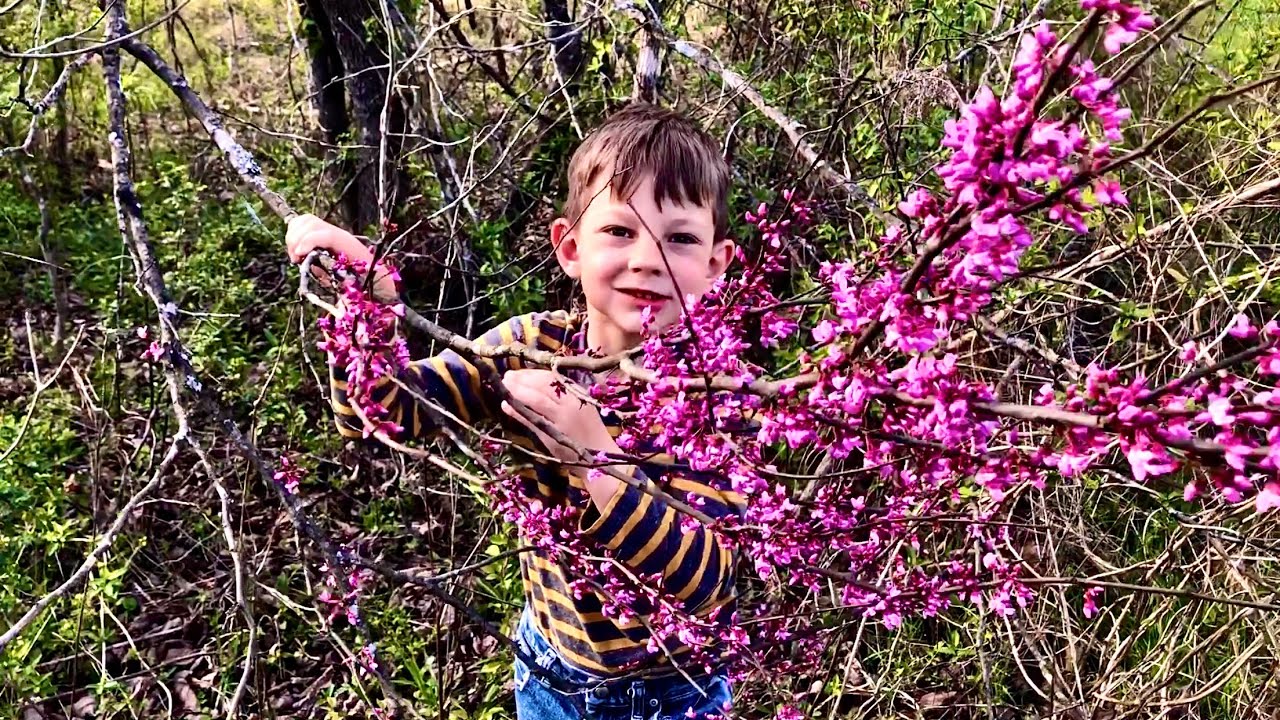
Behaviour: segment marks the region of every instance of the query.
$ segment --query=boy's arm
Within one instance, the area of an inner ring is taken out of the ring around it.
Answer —
[[[432,434],[439,426],[415,395],[434,401],[445,411],[466,422],[492,417],[496,411],[495,400],[481,382],[482,372],[494,371],[499,374],[522,366],[517,358],[495,361],[483,359],[473,362],[451,351],[411,363],[392,377],[377,378],[365,391],[388,410],[388,419],[405,429],[401,436],[422,437]],[[291,261],[298,264],[313,251],[319,250],[368,263],[373,261],[373,253],[354,235],[313,215],[305,214],[290,220],[286,237],[286,248]],[[329,356],[331,400],[339,432],[346,437],[364,437],[364,424],[351,405],[348,369],[336,366]],[[510,321],[490,331],[476,341],[482,345],[518,342],[533,346],[541,329],[541,321],[533,316],[524,316]],[[396,297],[395,282],[388,274],[375,270],[375,293],[381,297]]]
[[[405,429],[398,437],[426,438],[436,432],[440,427],[415,395],[434,401],[445,411],[464,422],[471,423],[494,417],[498,410],[497,400],[482,382],[483,375],[491,372],[501,376],[507,371],[522,368],[522,360],[511,356],[496,361],[483,358],[472,361],[450,350],[436,356],[411,362],[395,375],[379,378],[370,389],[371,398],[387,409],[388,419]],[[351,405],[346,369],[335,365],[330,357],[331,404],[340,435],[353,438],[365,436],[363,424]],[[491,329],[475,341],[476,345],[493,346],[515,342],[533,346],[544,319],[535,315],[517,317]]]
[[[638,573],[661,575],[666,590],[675,594],[691,612],[717,607],[734,594],[736,555],[711,529],[684,516],[661,499],[609,477],[617,484],[607,501],[600,507],[594,499],[580,518],[580,530],[612,550],[624,565]],[[714,518],[742,514],[745,509],[741,495],[730,490],[721,490],[692,478],[674,477],[669,484],[672,490],[682,490],[701,497],[701,510]],[[626,470],[645,485],[653,486],[653,482],[639,468]],[[682,527],[682,519],[692,526],[688,533]]]
[[[562,445],[512,409],[504,408],[509,416],[529,427],[548,450],[565,463],[574,463],[570,471],[582,478],[589,498],[579,522],[579,531],[613,550],[620,561],[636,573],[662,576],[665,588],[680,598],[694,612],[717,606],[733,595],[734,553],[712,530],[682,515],[667,503],[606,473],[586,472],[579,463],[578,449]],[[558,392],[555,387],[560,380],[552,371],[527,370],[506,375],[503,382],[509,393],[577,445],[589,451],[623,455],[593,406]],[[704,513],[714,518],[745,512],[741,496],[731,491],[719,489],[692,478],[675,477],[670,486],[702,497]],[[651,487],[654,483],[638,467],[624,466],[616,468]],[[691,530],[685,533],[681,520],[690,520]]]

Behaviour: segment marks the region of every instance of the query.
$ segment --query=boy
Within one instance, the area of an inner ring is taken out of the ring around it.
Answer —
[[[562,270],[581,284],[587,306],[583,316],[551,311],[514,318],[485,334],[478,342],[493,345],[515,342],[547,351],[612,354],[638,346],[647,313],[656,332],[679,320],[683,298],[702,296],[725,270],[735,250],[727,236],[729,169],[712,138],[679,114],[652,106],[633,105],[611,116],[582,143],[571,160],[565,215],[550,225],[551,242]],[[526,552],[520,560],[526,600],[516,639],[547,670],[575,689],[570,695],[555,690],[517,658],[515,672],[517,714],[521,719],[697,717],[725,712],[731,695],[724,674],[683,676],[664,653],[646,650],[649,635],[641,619],[622,624],[603,616],[601,596],[591,591],[576,599],[564,569],[548,557]],[[666,587],[700,617],[721,620],[735,612],[734,555],[704,528],[684,534],[677,512],[662,501],[610,476],[587,472],[578,465],[542,462],[529,473],[528,488],[545,503],[571,502],[581,510],[579,529],[634,573],[661,573]],[[621,453],[614,439],[619,430],[617,416],[556,392],[564,377],[545,369],[527,368],[520,358],[471,361],[450,351],[409,365],[398,379],[467,422],[506,413],[524,424],[550,453],[566,463],[579,459],[494,398],[479,381],[479,362],[499,373],[506,391],[589,451]],[[713,517],[741,512],[742,497],[687,474],[671,477],[671,458],[635,452],[649,461],[622,469],[645,484],[667,472],[669,492],[677,497],[702,496],[702,510]],[[368,260],[371,253],[353,236],[311,215],[290,222],[287,243],[291,259],[298,263],[316,248]],[[425,436],[436,428],[412,397],[388,380],[373,392],[409,436]],[[349,406],[342,368],[333,368],[332,402],[342,435],[360,437],[360,423]],[[689,650],[669,639],[667,649],[677,662]],[[589,385],[595,378],[569,373],[570,380]]]

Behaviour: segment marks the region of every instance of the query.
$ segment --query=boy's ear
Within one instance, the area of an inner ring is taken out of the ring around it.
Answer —
[[[571,224],[566,218],[560,217],[553,221],[550,228],[551,240],[558,261],[563,271],[572,279],[580,279],[581,271],[579,252]]]
[[[708,275],[709,279],[715,279],[724,274],[735,255],[736,245],[729,237],[716,242],[713,247],[708,269]]]

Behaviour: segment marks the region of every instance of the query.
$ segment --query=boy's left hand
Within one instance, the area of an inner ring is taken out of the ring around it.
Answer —
[[[507,391],[516,399],[544,418],[566,436],[590,452],[601,451],[619,453],[619,448],[607,429],[594,406],[583,401],[565,387],[573,382],[562,376],[543,369],[512,370],[504,374],[503,383]],[[504,400],[502,407],[503,411],[532,430],[548,450],[558,459],[564,462],[582,462],[576,451],[559,443],[537,428]]]

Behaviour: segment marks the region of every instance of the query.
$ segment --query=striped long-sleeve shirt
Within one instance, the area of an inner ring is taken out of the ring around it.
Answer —
[[[583,481],[557,464],[535,463],[523,472],[526,491],[548,503],[570,502],[581,509],[579,531],[608,548],[619,561],[637,573],[662,575],[664,586],[698,616],[720,622],[736,611],[735,556],[707,527],[684,533],[676,510],[653,495],[622,483],[602,509],[591,502]],[[591,591],[576,599],[570,589],[571,573],[541,551],[521,554],[521,567],[525,596],[540,631],[567,661],[584,670],[604,676],[636,671],[661,674],[672,670],[668,654],[678,659],[690,649],[668,641],[667,653],[647,651],[649,633],[640,618],[621,624],[602,614],[602,597]],[[500,405],[482,381],[482,374],[520,369],[526,365],[518,356],[471,361],[449,350],[437,356],[412,362],[399,373],[398,381],[415,392],[411,394],[387,377],[377,385],[371,396],[389,410],[391,420],[404,427],[406,436],[427,437],[439,429],[413,394],[429,398],[466,423],[494,417]],[[743,499],[735,492],[717,487],[710,477],[691,471],[650,447],[633,453],[645,461],[637,463],[634,477],[644,483],[658,482],[669,495],[687,500],[700,495],[700,508],[712,518],[743,513]],[[486,333],[476,342],[490,346],[519,343],[531,348],[565,354],[583,349],[578,317],[561,311],[518,316]],[[361,437],[361,422],[348,403],[344,372],[331,364],[332,404],[340,433],[348,437]],[[615,437],[622,421],[614,412],[601,415]]]

